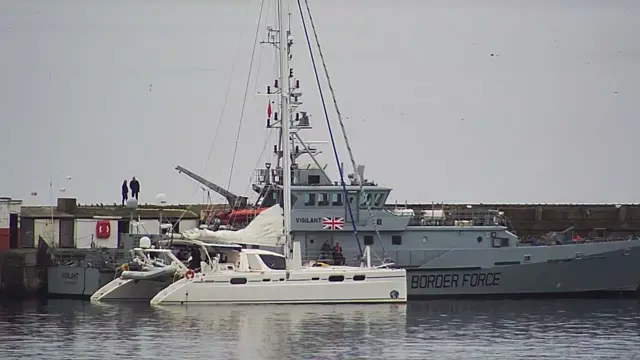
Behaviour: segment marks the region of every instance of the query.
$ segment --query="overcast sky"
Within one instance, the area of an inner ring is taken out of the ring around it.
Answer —
[[[414,1],[350,0],[310,0],[331,76],[346,123],[357,162],[366,164],[366,177],[393,188],[392,200],[416,202],[640,202],[638,162],[640,67],[640,2],[632,0],[502,1],[456,0]],[[233,170],[229,179],[261,0],[196,0],[184,1],[102,0],[28,1],[4,0],[0,5],[0,124],[3,175],[0,179],[0,195],[40,204],[49,203],[49,178],[55,195],[77,196],[81,203],[119,202],[121,181],[135,176],[141,180],[141,202],[153,202],[157,192],[165,193],[169,203],[201,202],[204,196],[198,185],[173,169],[178,163],[238,193],[247,193],[254,167],[265,162],[270,153],[264,154],[266,97],[254,95],[274,80],[274,49],[264,46],[256,52]],[[306,107],[316,127],[304,135],[307,140],[326,140],[328,136],[296,7],[292,7],[296,74],[305,88]],[[264,40],[266,24],[274,25],[273,0],[269,0],[260,27],[260,40]],[[323,157],[335,174],[335,163],[328,146]],[[343,151],[342,161],[350,163]]]

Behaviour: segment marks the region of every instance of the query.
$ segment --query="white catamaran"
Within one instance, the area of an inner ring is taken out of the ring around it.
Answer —
[[[213,265],[175,281],[151,299],[151,305],[166,304],[213,303],[257,304],[336,303],[404,303],[407,299],[406,271],[402,269],[391,269],[387,263],[376,267],[371,265],[370,251],[367,246],[360,266],[332,266],[314,263],[302,264],[300,241],[293,241],[291,234],[291,176],[284,175],[282,179],[282,207],[277,204],[262,212],[244,229],[237,231],[210,231],[206,229],[196,229],[182,233],[183,238],[208,242],[282,247],[285,255],[262,249],[234,249],[217,254],[212,260]],[[289,62],[294,38],[286,29],[287,15],[280,0],[278,4],[279,30],[269,29],[279,33],[278,47],[280,67],[279,82],[281,146],[282,150],[282,169],[291,169],[292,159],[291,149],[292,139],[291,124],[293,120],[292,111],[298,95],[292,91]]]

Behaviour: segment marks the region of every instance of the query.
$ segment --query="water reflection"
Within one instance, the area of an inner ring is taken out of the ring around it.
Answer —
[[[637,302],[625,300],[601,301],[436,301],[404,305],[338,306],[226,306],[150,307],[145,304],[116,304],[96,305],[80,301],[51,300],[45,303],[0,304],[0,353],[3,359],[46,359],[59,358],[90,359],[134,359],[178,356],[182,359],[201,359],[204,353],[208,358],[243,359],[355,359],[374,358],[397,359],[508,359],[545,358],[562,359],[637,358],[640,354],[637,338],[640,333],[640,307]]]
[[[368,306],[346,305],[324,305],[319,306],[217,306],[213,308],[205,306],[173,307],[163,307],[156,311],[167,321],[177,325],[188,323],[195,328],[203,328],[212,329],[229,347],[230,352],[238,349],[237,356],[243,359],[275,359],[326,358],[331,357],[338,353],[344,356],[359,357],[383,355],[388,358],[396,358],[391,355],[387,356],[389,341],[403,342],[406,325],[406,305],[374,305]],[[370,343],[370,339],[385,338],[385,342]]]

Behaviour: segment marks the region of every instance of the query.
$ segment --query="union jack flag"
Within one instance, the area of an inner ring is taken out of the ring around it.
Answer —
[[[344,226],[344,219],[341,217],[323,217],[322,221],[322,225],[323,225],[322,229],[338,230],[342,230]]]

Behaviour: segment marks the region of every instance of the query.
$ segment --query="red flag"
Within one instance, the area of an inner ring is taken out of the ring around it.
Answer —
[[[271,103],[269,101],[267,109],[267,114],[269,120],[271,117],[272,111],[271,107]]]

